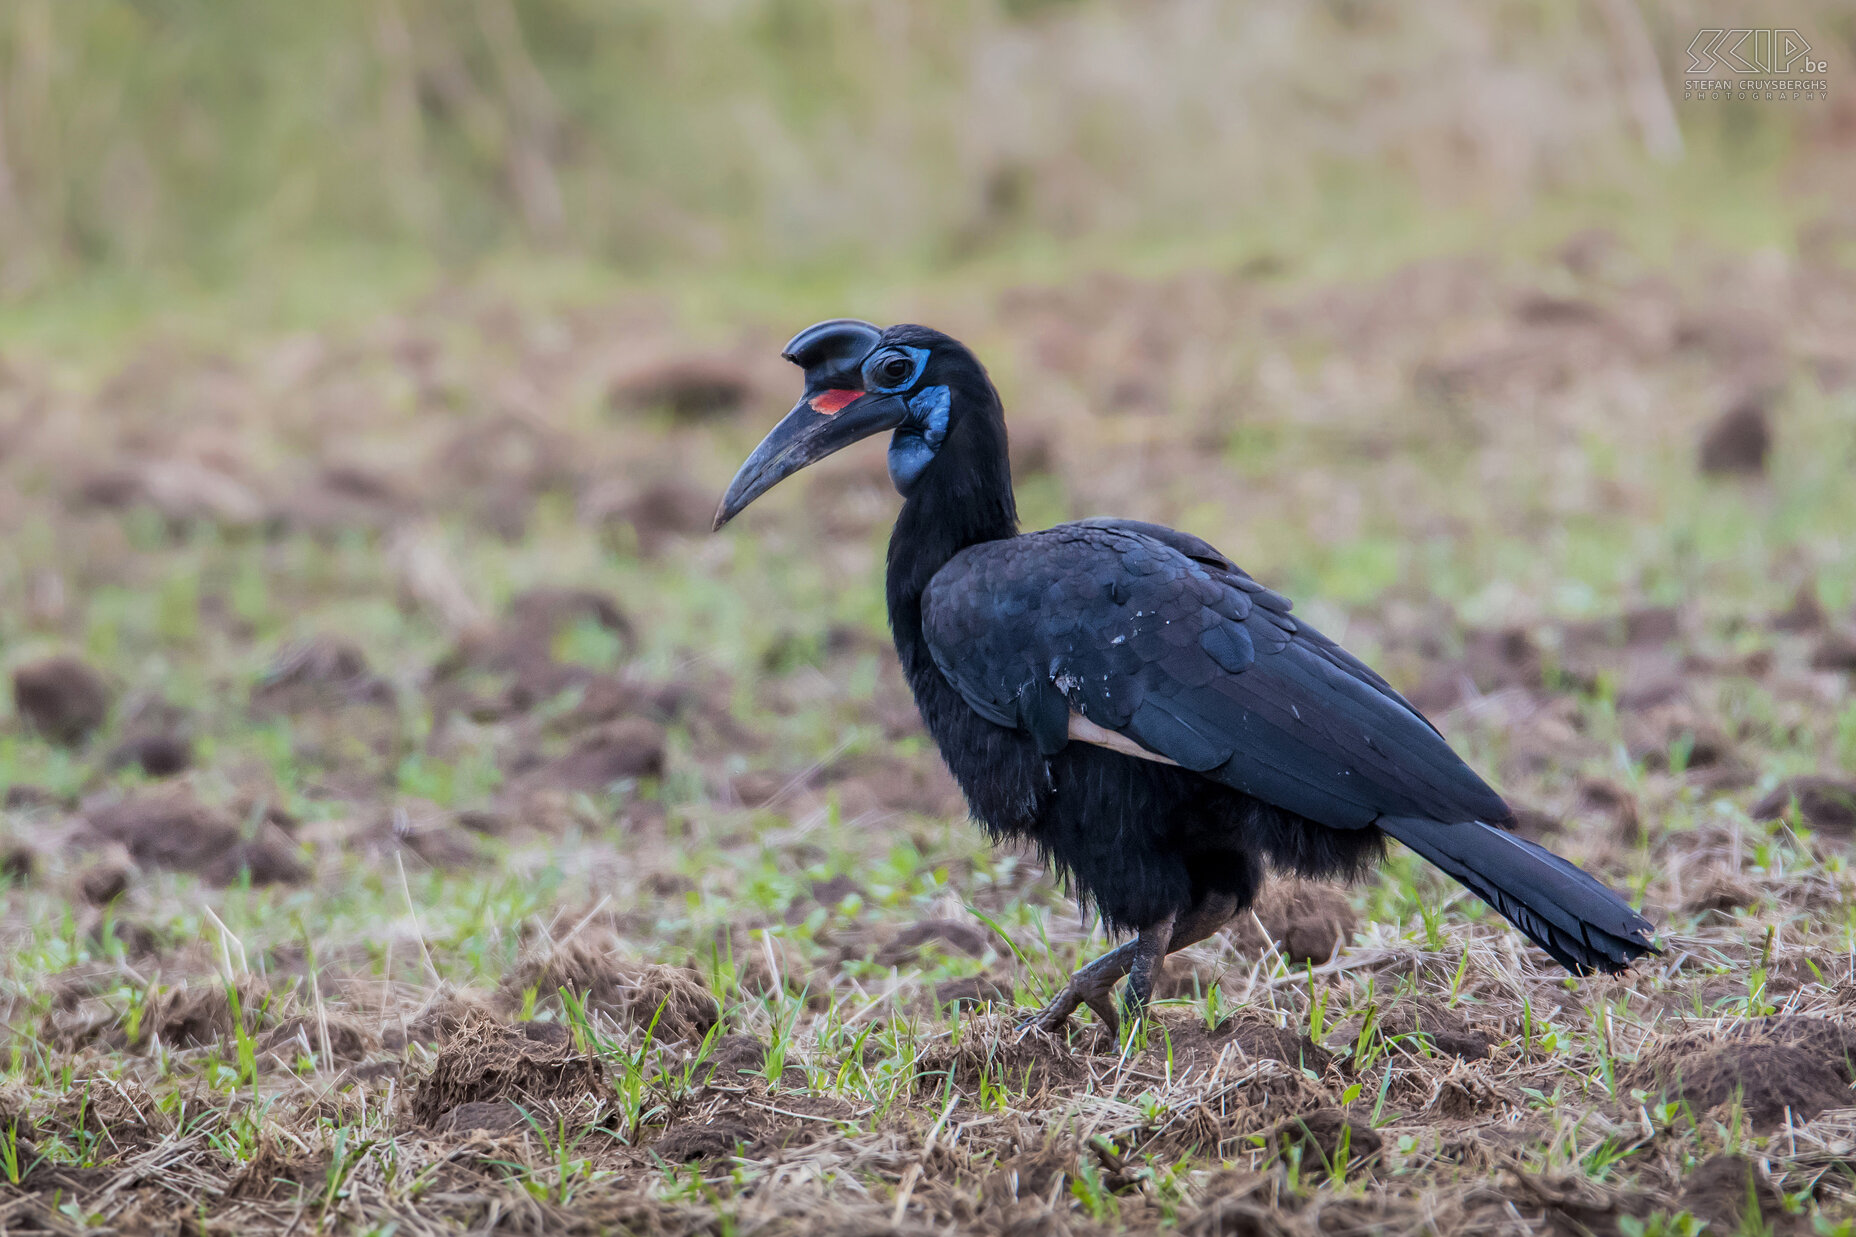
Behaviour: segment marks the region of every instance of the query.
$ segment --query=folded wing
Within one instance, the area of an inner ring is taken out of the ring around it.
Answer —
[[[1333,829],[1380,826],[1472,889],[1571,970],[1618,969],[1646,950],[1649,925],[1610,890],[1568,862],[1492,828],[1513,818],[1507,804],[1453,752],[1433,725],[1379,676],[1319,632],[1293,618],[1288,600],[1264,588],[1206,542],[1169,529],[1130,521],[1088,521],[967,549],[936,574],[924,599],[924,631],[936,664],[972,708],[996,724],[1025,730],[1050,755],[1071,739],[1073,716],[1152,754]]]

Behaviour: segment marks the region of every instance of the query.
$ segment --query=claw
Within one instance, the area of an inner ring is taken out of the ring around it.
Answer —
[[[1098,1017],[1114,1036],[1119,1034],[1120,1020],[1111,994],[1117,978],[1110,978],[1107,982],[1091,981],[1073,976],[1056,997],[1034,1016],[1019,1026],[1017,1034],[1022,1035],[1033,1028],[1053,1034],[1061,1031],[1079,1006],[1087,1005]]]

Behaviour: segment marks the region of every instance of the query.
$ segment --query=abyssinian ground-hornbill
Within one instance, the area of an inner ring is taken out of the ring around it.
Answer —
[[[1113,985],[1127,974],[1129,1010],[1143,1009],[1165,954],[1210,936],[1253,901],[1268,865],[1311,876],[1353,875],[1380,855],[1390,835],[1474,891],[1571,972],[1617,972],[1651,949],[1651,925],[1613,892],[1573,864],[1501,828],[1514,814],[1416,709],[1370,668],[1291,614],[1291,605],[1200,538],[1142,521],[1099,519],[1019,533],[1001,398],[969,349],[933,329],[835,319],[797,334],[783,354],[805,370],[805,394],[741,467],[716,512],[717,529],[783,478],[858,440],[890,430],[889,474],[904,500],[888,549],[887,599],[895,646],[922,717],[977,818],[998,838],[1027,838],[1072,879],[1110,927],[1136,936],[1077,972],[1036,1021],[1054,1031],[1083,1003],[1114,1028]]]

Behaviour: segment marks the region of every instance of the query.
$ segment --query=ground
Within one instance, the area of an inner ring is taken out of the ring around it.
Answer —
[[[922,733],[886,642],[879,572],[894,504],[879,443],[846,452],[711,536],[712,507],[733,467],[798,392],[777,345],[806,319],[745,311],[691,325],[687,306],[643,291],[553,296],[465,280],[394,308],[300,330],[140,331],[78,355],[21,344],[0,370],[0,643],[12,689],[0,725],[6,1057],[0,1108],[0,1231],[212,1232],[1091,1233],[1173,1226],[1191,1234],[1849,1232],[1856,1203],[1851,874],[1856,776],[1856,278],[1846,236],[1825,224],[1788,249],[1736,254],[1695,240],[1656,256],[1589,229],[1521,253],[1413,258],[1345,277],[1265,255],[1205,270],[1053,277],[897,306],[972,343],[1003,388],[1027,523],[1106,513],[1171,522],[1208,538],[1391,677],[1521,809],[1521,827],[1624,889],[1658,925],[1663,952],[1624,977],[1573,982],[1461,890],[1402,852],[1355,888],[1273,883],[1253,916],[1173,961],[1155,1017],[1116,1044],[1085,1014],[1062,1039],[1016,1032],[1017,1021],[1105,942],[1034,855],[988,848]]]

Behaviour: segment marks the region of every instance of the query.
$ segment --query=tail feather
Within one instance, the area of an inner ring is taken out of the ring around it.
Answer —
[[[1649,941],[1653,926],[1608,887],[1570,862],[1537,845],[1481,822],[1450,823],[1406,817],[1381,817],[1379,827],[1470,889],[1574,974],[1623,971],[1637,956],[1658,952]]]

